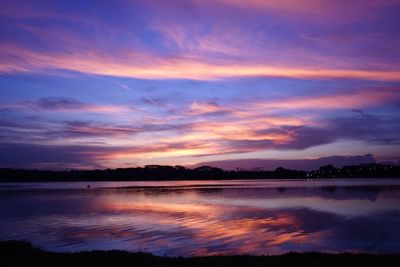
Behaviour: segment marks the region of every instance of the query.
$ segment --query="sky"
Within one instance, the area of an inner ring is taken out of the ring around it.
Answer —
[[[400,156],[400,11],[400,1],[384,0],[371,1],[361,0],[279,0],[187,0],[45,1],[0,0],[0,167],[52,169],[80,169],[130,167],[151,164],[193,166],[202,162],[234,162],[235,166],[253,160],[309,160],[334,156],[374,158],[379,161],[398,160]]]

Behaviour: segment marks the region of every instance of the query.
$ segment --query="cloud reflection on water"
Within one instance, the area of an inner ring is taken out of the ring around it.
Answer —
[[[147,250],[153,253],[175,255],[208,254],[275,254],[290,251],[308,251],[312,250],[337,252],[341,251],[400,252],[400,191],[398,187],[386,186],[363,187],[286,188],[240,187],[198,188],[181,188],[147,189],[143,188],[123,189],[70,190],[8,191],[0,191],[0,209],[4,217],[0,224],[5,231],[0,234],[0,239],[26,239],[48,249],[62,251],[66,250],[101,249]]]

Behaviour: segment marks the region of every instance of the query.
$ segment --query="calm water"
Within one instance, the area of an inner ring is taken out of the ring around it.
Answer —
[[[145,250],[159,255],[226,254],[276,254],[292,251],[319,251],[336,252],[351,251],[400,253],[400,179],[364,179],[342,180],[238,181],[219,181],[141,182],[90,182],[91,188],[86,190],[87,183],[38,183],[12,184],[0,183],[0,240],[27,240],[38,246],[55,251],[72,251],[102,249]]]

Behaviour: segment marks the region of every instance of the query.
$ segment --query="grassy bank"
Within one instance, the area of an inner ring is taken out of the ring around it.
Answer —
[[[121,251],[100,251],[69,253],[57,253],[44,251],[33,247],[28,243],[17,241],[5,241],[0,243],[0,266],[66,266],[157,266],[204,266],[208,267],[217,266],[294,266],[367,266],[399,266],[400,262],[400,255],[348,254],[350,253],[338,254],[308,253],[289,253],[284,255],[274,256],[211,256],[184,258],[180,257],[160,257],[145,253],[132,253]]]

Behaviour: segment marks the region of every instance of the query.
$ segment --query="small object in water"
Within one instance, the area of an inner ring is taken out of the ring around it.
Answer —
[[[87,189],[90,189],[90,185],[87,185]]]

